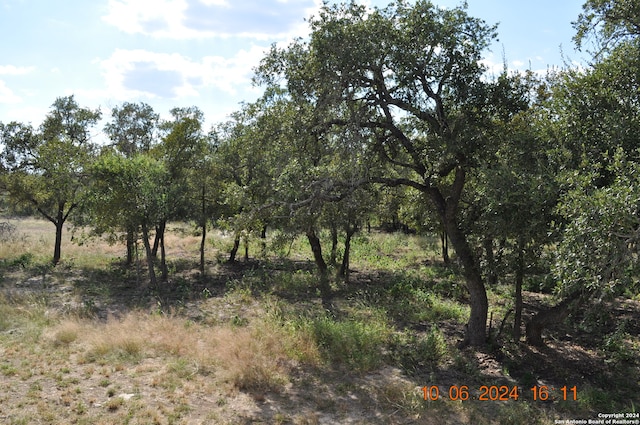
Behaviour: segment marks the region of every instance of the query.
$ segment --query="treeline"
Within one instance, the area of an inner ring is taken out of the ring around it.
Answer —
[[[125,103],[112,109],[110,121],[103,130],[111,143],[96,147],[90,136],[101,117],[100,111],[80,107],[72,96],[57,99],[38,129],[23,123],[0,124],[2,187],[15,207],[31,208],[53,223],[57,232],[53,263],[61,259],[61,235],[67,219],[126,243],[128,263],[138,240],[144,245],[151,285],[157,285],[156,263],[163,281],[167,278],[164,237],[167,222],[174,220],[194,221],[202,230],[200,269],[205,272],[204,253],[207,228],[214,222],[235,233],[234,259],[242,237],[264,236],[267,228],[307,238],[318,272],[318,285],[323,298],[331,298],[330,265],[336,263],[339,277],[348,280],[350,240],[370,220],[406,225],[417,231],[439,234],[446,263],[450,244],[468,287],[471,312],[464,344],[486,344],[488,303],[485,286],[509,279],[514,285],[514,338],[520,339],[523,283],[529,273],[548,275],[545,285],[560,295],[559,307],[534,317],[527,325],[527,341],[540,344],[542,328],[567,314],[569,306],[638,291],[636,270],[640,196],[640,114],[640,13],[622,0],[588,0],[574,23],[578,48],[588,44],[595,49],[591,66],[553,71],[542,77],[530,73],[507,72],[491,77],[481,62],[483,52],[496,37],[496,27],[468,15],[464,7],[444,10],[423,0],[412,4],[398,0],[379,10],[351,3],[323,7],[319,15],[310,20],[311,36],[282,48],[273,47],[256,70],[254,82],[264,88],[264,95],[206,133],[203,114],[197,107],[172,109],[170,120],[163,120],[145,103]],[[331,252],[323,252],[320,235],[331,237]],[[343,244],[343,258],[337,259],[338,243]]]

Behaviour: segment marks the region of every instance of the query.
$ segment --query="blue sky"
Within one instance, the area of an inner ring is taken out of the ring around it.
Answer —
[[[196,105],[205,112],[207,126],[222,121],[244,101],[251,102],[259,96],[260,89],[251,86],[252,69],[272,43],[285,44],[295,37],[307,35],[305,19],[316,12],[321,4],[320,0],[71,0],[56,2],[45,0],[0,0],[0,122],[20,121],[38,126],[57,97],[73,94],[81,106],[100,108],[107,120],[111,108],[124,102],[146,102],[165,118],[172,107]],[[468,0],[468,13],[489,23],[498,23],[499,40],[486,55],[486,64],[501,70],[504,56],[510,68],[542,71],[550,67],[562,65],[561,45],[566,60],[580,62],[584,55],[574,51],[571,39],[574,33],[571,23],[581,11],[582,0]],[[436,5],[451,7],[461,4],[456,0],[433,0]],[[382,7],[388,4],[386,0],[363,0],[366,4]]]

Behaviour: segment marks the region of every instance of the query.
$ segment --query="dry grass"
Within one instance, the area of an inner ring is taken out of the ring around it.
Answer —
[[[36,262],[43,263],[49,262],[53,255],[55,236],[55,228],[53,224],[46,220],[35,218],[21,218],[19,219],[1,219],[16,226],[17,230],[15,240],[5,243],[0,243],[0,258],[11,259],[23,253],[27,252],[32,255]],[[83,240],[78,236],[74,236],[70,226],[65,226],[63,231],[62,248],[62,262],[78,266],[105,267],[115,258],[124,255],[126,249],[119,244],[111,245],[100,239]]]
[[[312,272],[270,268],[254,261],[230,267],[221,264],[211,269],[210,279],[191,279],[189,268],[197,263],[199,240],[189,225],[169,225],[166,240],[172,280],[160,291],[141,291],[127,271],[111,263],[124,255],[124,245],[110,246],[102,239],[78,247],[65,229],[62,268],[47,267],[53,250],[53,225],[40,219],[19,220],[16,239],[9,243],[0,241],[0,259],[5,259],[0,294],[0,423],[95,424],[238,424],[259,423],[304,424],[337,423],[365,424],[446,423],[553,423],[553,419],[586,412],[588,408],[574,411],[561,406],[538,406],[527,401],[505,404],[422,400],[420,388],[425,385],[473,385],[489,382],[480,375],[488,370],[495,376],[505,375],[498,362],[474,363],[476,358],[456,349],[454,335],[464,317],[457,302],[437,298],[436,285],[449,285],[455,276],[443,275],[441,269],[419,266],[432,257],[421,248],[424,238],[377,234],[356,237],[353,254],[354,280],[350,286],[338,284],[334,314],[329,314],[310,289],[316,281]],[[231,235],[211,231],[207,246],[209,259],[226,257]],[[631,333],[622,331],[610,342],[608,350],[623,357]],[[308,247],[297,240],[290,258],[310,258]],[[600,393],[588,394],[582,384],[579,397],[589,400],[599,397]],[[29,254],[24,267],[14,260]]]
[[[307,336],[288,333],[280,326],[265,321],[239,328],[228,325],[209,327],[191,322],[183,318],[160,315],[151,315],[138,312],[129,314],[121,320],[110,320],[106,323],[87,322],[86,320],[64,321],[50,331],[50,339],[55,347],[66,346],[75,343],[82,352],[81,361],[85,363],[114,364],[121,362],[136,364],[147,358],[172,358],[189,367],[195,373],[206,376],[215,375],[216,379],[240,390],[277,390],[287,383],[288,366],[296,359],[289,354],[304,352],[307,359],[317,357]]]

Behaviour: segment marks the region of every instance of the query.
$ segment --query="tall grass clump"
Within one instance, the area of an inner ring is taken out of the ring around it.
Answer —
[[[323,360],[331,364],[340,364],[352,369],[363,372],[375,369],[383,363],[385,350],[390,340],[392,332],[390,327],[385,321],[375,318],[367,321],[363,320],[350,320],[340,321],[327,316],[301,319],[296,326],[301,334],[312,336],[320,351]]]
[[[0,332],[6,331],[11,328],[13,322],[13,318],[15,314],[15,309],[8,301],[4,295],[0,294]]]
[[[424,370],[432,370],[442,363],[449,353],[449,350],[444,333],[436,326],[432,326],[430,330],[425,334],[419,336],[409,332],[396,333],[391,344],[391,356],[397,365],[410,374],[417,372],[424,372]]]
[[[392,286],[383,297],[390,314],[396,317],[413,322],[429,322],[451,320],[455,320],[461,323],[468,319],[468,307],[454,300],[444,298],[438,295],[433,291],[416,276],[406,275]]]

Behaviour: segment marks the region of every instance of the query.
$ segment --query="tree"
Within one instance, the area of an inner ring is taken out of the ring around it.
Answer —
[[[576,32],[574,39],[577,47],[581,48],[585,39],[592,35],[595,39],[596,49],[595,54],[596,58],[616,47],[620,43],[635,39],[640,35],[640,5],[634,0],[587,0],[582,7],[583,11],[573,25]]]
[[[48,115],[38,130],[34,130],[31,126],[13,122],[6,125],[0,123],[0,141],[4,148],[0,156],[0,160],[7,172],[3,177],[3,185],[14,203],[31,206],[56,227],[56,234],[52,261],[54,265],[60,262],[63,227],[70,215],[78,206],[81,192],[86,182],[86,167],[93,153],[90,130],[102,116],[99,111],[79,107],[73,96],[56,99]]]
[[[131,158],[136,155],[142,153],[148,153],[152,147],[156,145],[158,136],[159,115],[154,112],[152,107],[144,103],[133,103],[125,102],[121,106],[117,106],[112,109],[112,121],[105,125],[105,132],[112,142],[117,151],[126,157]],[[126,264],[131,264],[133,260],[135,239],[134,230],[130,228],[124,228],[126,236],[127,255]],[[109,231],[114,231],[112,227]]]
[[[471,312],[464,344],[485,345],[488,304],[486,292],[477,258],[461,225],[462,198],[467,184],[479,163],[478,157],[489,155],[496,147],[487,136],[487,128],[491,126],[491,117],[506,105],[513,109],[526,108],[526,102],[510,94],[508,79],[501,85],[488,81],[481,63],[482,52],[495,37],[495,27],[469,16],[463,7],[445,10],[423,0],[412,5],[399,0],[382,9],[370,10],[353,2],[335,6],[325,5],[318,16],[310,21],[312,31],[310,42],[299,40],[284,49],[273,48],[258,70],[256,81],[276,87],[284,81],[294,100],[313,103],[315,116],[323,119],[326,127],[339,132],[347,126],[356,126],[368,132],[367,151],[381,163],[379,167],[372,166],[369,181],[394,186],[406,185],[424,193],[436,210],[460,262],[470,295]],[[383,163],[398,171],[390,173]]]
[[[112,121],[106,124],[104,130],[113,143],[114,147],[126,157],[132,157],[139,153],[147,153],[156,145],[158,136],[159,115],[155,113],[152,107],[144,103],[135,103],[125,102],[121,106],[117,106],[112,109]]]
[[[540,267],[542,251],[552,242],[553,223],[558,221],[555,211],[559,195],[559,185],[555,178],[557,174],[556,164],[549,158],[554,152],[541,128],[548,118],[546,85],[528,74],[521,77],[521,90],[536,93],[531,102],[531,108],[496,122],[493,139],[501,141],[499,150],[489,158],[482,168],[480,177],[473,183],[477,185],[474,191],[477,197],[473,202],[478,208],[478,216],[471,225],[477,228],[472,232],[481,239],[476,245],[485,247],[485,275],[496,279],[509,273],[514,279],[514,307],[513,336],[516,341],[520,339],[523,306],[522,291],[525,275],[530,268]],[[500,241],[500,254],[497,259],[493,248],[495,239]]]
[[[156,236],[153,249],[154,257],[159,246],[161,253],[161,265],[162,279],[166,280],[168,276],[164,238],[166,227],[168,220],[177,218],[181,219],[192,216],[193,199],[200,199],[198,194],[201,192],[202,186],[195,188],[189,186],[189,178],[192,174],[191,170],[197,167],[199,162],[206,153],[206,139],[202,130],[204,115],[197,107],[174,108],[170,111],[173,119],[162,123],[160,127],[164,134],[161,142],[151,153],[164,162],[167,172],[167,178],[164,182],[166,197],[166,215],[160,219],[156,228]]]
[[[86,200],[87,208],[92,221],[97,226],[107,229],[122,226],[127,229],[132,229],[136,233],[141,232],[145,251],[150,283],[152,287],[158,286],[154,266],[154,259],[150,239],[150,231],[166,217],[167,199],[165,182],[168,178],[168,173],[163,162],[144,154],[138,154],[129,158],[109,150],[105,150],[97,159],[90,169],[91,183]]]
[[[215,134],[210,134],[208,138],[204,138],[199,146],[201,152],[196,152],[193,166],[187,169],[187,191],[190,195],[188,199],[188,212],[186,216],[194,220],[201,230],[200,253],[200,271],[203,277],[206,271],[205,264],[205,249],[208,225],[210,221],[214,219],[214,215],[220,214],[224,208],[222,198],[224,186],[222,171],[223,166],[220,162]]]
[[[574,25],[577,31],[575,39],[579,48],[587,35],[595,34],[598,50],[594,54],[595,62],[585,69],[571,69],[558,73],[552,81],[550,107],[553,112],[548,125],[549,133],[557,146],[555,158],[560,172],[557,179],[562,196],[557,209],[562,218],[557,229],[562,234],[555,253],[553,273],[557,280],[556,292],[562,299],[558,305],[533,317],[527,325],[527,341],[533,344],[543,344],[541,333],[545,327],[566,317],[572,306],[590,303],[618,290],[623,282],[630,282],[629,276],[633,271],[631,259],[635,258],[635,222],[637,202],[635,198],[637,166],[640,156],[637,133],[640,128],[640,112],[636,96],[640,89],[638,27],[640,12],[636,3],[624,0],[588,0],[583,7],[583,13]]]

